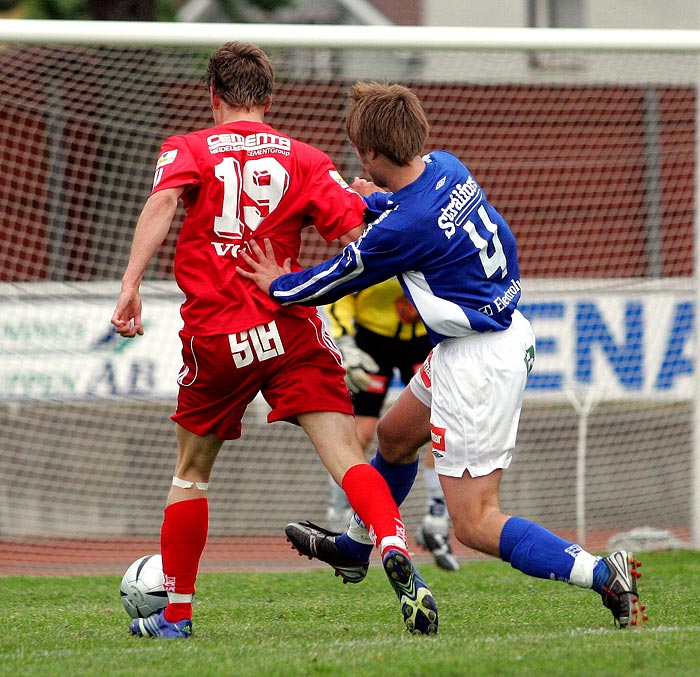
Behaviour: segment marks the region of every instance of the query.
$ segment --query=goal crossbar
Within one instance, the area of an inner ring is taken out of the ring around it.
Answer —
[[[687,53],[700,51],[700,30],[662,29],[567,29],[500,27],[326,25],[316,24],[265,24],[146,22],[22,20],[0,19],[0,41],[20,43],[94,44],[152,46],[181,45],[210,46],[231,40],[244,40],[268,47],[281,46],[303,48],[370,48],[376,50],[411,49],[466,50],[532,50],[557,52],[589,50],[608,51],[638,51],[664,53]]]

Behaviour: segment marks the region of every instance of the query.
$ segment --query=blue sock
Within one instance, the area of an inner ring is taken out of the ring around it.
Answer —
[[[519,517],[511,517],[504,525],[500,539],[500,555],[502,560],[510,563],[512,567],[537,578],[568,581],[573,567],[575,554],[580,551],[580,547],[561,538],[537,524]]]
[[[601,558],[594,567],[593,574],[593,582],[592,589],[601,594],[604,585],[605,585],[610,575],[610,570],[606,563]]]
[[[392,464],[387,462],[377,450],[374,458],[370,462],[379,472],[383,476],[389,487],[393,498],[399,507],[408,495],[412,487],[417,476],[419,465],[419,460],[406,464]]]
[[[418,472],[419,464],[418,460],[408,464],[392,464],[387,462],[377,450],[374,458],[369,463],[379,471],[389,486],[392,495],[397,505],[401,505],[411,490]],[[339,552],[347,558],[359,561],[368,561],[374,546],[356,542],[345,533],[336,538],[336,542]]]

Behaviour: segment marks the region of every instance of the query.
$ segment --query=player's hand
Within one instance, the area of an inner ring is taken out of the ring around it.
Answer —
[[[119,297],[111,322],[115,329],[122,337],[131,338],[138,334],[142,336],[144,332],[141,319],[142,309],[142,303],[140,295],[137,289],[123,289]]]
[[[353,393],[367,390],[373,383],[373,374],[379,371],[379,367],[373,358],[366,352],[358,348],[353,337],[349,335],[343,335],[335,342],[343,355],[343,365],[346,371],[346,376],[345,380],[348,387]]]
[[[236,271],[242,276],[255,282],[262,291],[269,295],[269,288],[274,280],[284,274],[291,272],[291,261],[288,257],[281,266],[277,263],[270,240],[266,238],[264,241],[265,251],[254,241],[249,242],[248,247],[250,251],[255,257],[251,256],[246,250],[240,250],[239,255],[252,270],[247,270],[239,266]]]
[[[351,186],[351,188],[362,196],[366,196],[365,197],[377,192],[383,192],[376,184],[368,180],[357,177],[355,177]]]

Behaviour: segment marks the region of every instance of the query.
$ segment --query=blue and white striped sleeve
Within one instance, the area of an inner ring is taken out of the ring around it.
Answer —
[[[363,289],[390,278],[402,270],[402,264],[398,257],[392,255],[392,248],[382,235],[373,231],[371,225],[358,240],[349,244],[336,256],[313,267],[301,271],[283,275],[274,280],[269,291],[271,297],[282,305],[323,305],[333,302],[346,295]]]

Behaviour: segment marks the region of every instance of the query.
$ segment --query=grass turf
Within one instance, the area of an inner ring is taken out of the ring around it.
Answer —
[[[195,675],[263,675],[267,677],[292,675],[428,675],[435,677],[454,675],[697,675],[700,664],[700,624],[693,613],[700,607],[700,552],[670,552],[641,554],[643,575],[638,588],[651,620],[641,629],[618,630],[596,593],[559,583],[528,578],[497,560],[465,562],[458,573],[443,572],[431,565],[420,568],[439,604],[440,630],[437,637],[410,636],[405,632],[397,600],[381,569],[374,564],[362,585],[344,585],[327,569],[299,573],[261,574],[212,574],[199,576],[193,639],[172,641],[130,637],[127,630],[128,620],[119,600],[119,576],[65,577],[0,577],[2,632],[0,639],[0,674],[5,675]]]

